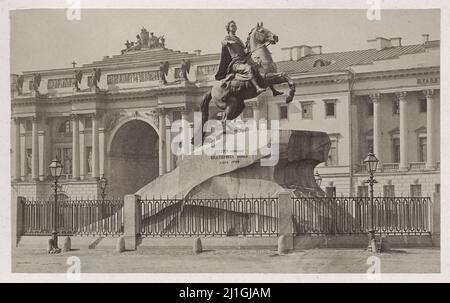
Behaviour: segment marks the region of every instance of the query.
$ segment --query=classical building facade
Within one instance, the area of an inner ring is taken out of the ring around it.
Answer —
[[[332,142],[328,161],[317,168],[323,179],[322,188],[331,194],[356,195],[367,195],[368,189],[365,183],[368,175],[362,162],[371,148],[380,161],[379,170],[376,175],[375,193],[381,195],[430,195],[440,188],[440,80],[439,41],[430,41],[428,35],[422,35],[422,43],[414,45],[402,45],[401,38],[378,38],[368,41],[368,49],[335,53],[322,53],[322,47],[299,46],[286,49],[288,60],[277,63],[280,69],[287,72],[296,79],[298,95],[289,106],[284,105],[281,99],[269,103],[269,116],[279,117],[282,127],[297,129],[320,130],[328,133]]]
[[[172,134],[170,129],[173,122],[182,119],[190,123],[191,133],[184,133],[184,142],[188,142],[192,134],[194,112],[198,111],[203,95],[211,88],[219,61],[219,54],[186,53],[165,48],[164,43],[150,41],[139,46],[133,45],[120,54],[78,67],[25,72],[11,77],[12,114],[11,121],[11,157],[12,187],[18,195],[43,199],[51,195],[51,179],[47,168],[53,158],[60,159],[64,167],[61,179],[62,189],[67,196],[85,198],[99,196],[99,178],[106,177],[108,181],[108,195],[117,196],[135,192],[155,178],[173,170],[176,166],[177,158],[171,151]],[[380,161],[376,191],[388,195],[432,194],[440,185],[439,122],[440,103],[439,94],[439,41],[430,41],[425,36],[422,44],[402,46],[400,38],[370,40],[366,50],[322,54],[322,47],[299,46],[285,49],[287,59],[277,63],[279,71],[286,71],[296,82],[297,94],[291,104],[285,105],[284,96],[274,97],[266,93],[248,102],[241,119],[258,119],[279,120],[281,128],[323,131],[329,133],[332,143],[328,161],[317,168],[323,179],[321,186],[331,194],[367,195],[367,188],[364,183],[367,177],[361,162],[372,147]],[[280,85],[279,89],[287,92],[288,88]]]

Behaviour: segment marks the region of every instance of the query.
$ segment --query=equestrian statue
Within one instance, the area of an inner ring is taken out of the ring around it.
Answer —
[[[203,127],[209,117],[209,105],[212,99],[217,107],[223,111],[222,118],[222,122],[235,119],[242,113],[245,107],[244,100],[255,98],[269,87],[274,96],[284,94],[276,90],[273,86],[275,84],[287,83],[289,87],[289,93],[286,99],[286,103],[290,103],[293,99],[295,92],[295,85],[291,78],[284,72],[278,73],[276,65],[272,58],[267,46],[278,42],[278,36],[274,34],[269,30],[263,27],[263,23],[258,23],[250,32],[245,44],[236,36],[237,26],[234,21],[229,21],[226,26],[227,34],[222,42],[222,47],[220,63],[215,78],[217,81],[209,92],[204,96],[201,104],[202,118],[202,143],[205,135]]]

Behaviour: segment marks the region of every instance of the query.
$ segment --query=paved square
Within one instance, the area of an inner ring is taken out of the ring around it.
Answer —
[[[200,254],[196,255],[189,249],[171,249],[167,248],[159,249],[141,248],[137,251],[130,251],[119,254],[109,250],[75,250],[57,255],[49,255],[43,250],[22,248],[13,250],[12,265],[12,271],[18,273],[65,273],[69,267],[66,263],[68,256],[78,256],[81,261],[81,273],[88,273],[365,273],[369,267],[366,259],[374,254],[358,249],[316,249],[294,252],[287,255],[279,256],[275,250],[207,250]],[[390,252],[376,255],[381,259],[381,273],[440,273],[440,249],[424,248],[422,249],[395,249]]]

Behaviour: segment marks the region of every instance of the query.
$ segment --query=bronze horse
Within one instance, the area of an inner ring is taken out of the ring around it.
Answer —
[[[289,87],[289,93],[286,99],[286,103],[290,103],[295,93],[295,85],[291,78],[284,72],[279,73],[270,53],[267,47],[270,44],[276,44],[279,38],[269,30],[263,27],[263,23],[259,24],[250,31],[247,39],[246,44],[252,59],[257,64],[261,78],[259,85],[264,88],[277,84],[287,83]],[[219,81],[214,84],[211,90],[204,96],[201,104],[202,120],[202,142],[205,135],[203,127],[209,117],[209,106],[212,99],[215,105],[222,111],[222,121],[235,119],[242,113],[245,107],[244,100],[255,98],[258,95],[254,86],[247,81],[240,81],[235,79],[225,85]]]

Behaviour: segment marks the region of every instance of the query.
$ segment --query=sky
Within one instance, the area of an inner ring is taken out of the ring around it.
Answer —
[[[238,26],[238,36],[245,40],[250,29],[262,20],[265,27],[279,36],[279,43],[269,47],[276,61],[282,60],[281,48],[296,45],[323,45],[323,52],[331,52],[362,49],[367,49],[367,40],[379,37],[402,37],[402,45],[422,43],[422,34],[430,34],[430,40],[440,40],[440,10],[381,10],[381,20],[368,20],[366,10],[282,9],[221,10],[142,9],[127,10],[121,9],[82,9],[80,20],[68,21],[65,9],[33,9],[10,11],[11,33],[11,73],[35,70],[72,67],[71,62],[75,60],[79,66],[108,56],[120,54],[126,40],[134,41],[143,26],[158,36],[165,35],[167,48],[190,52],[196,49],[201,49],[203,54],[220,52],[220,42],[226,33],[225,26],[229,20],[235,20]]]

